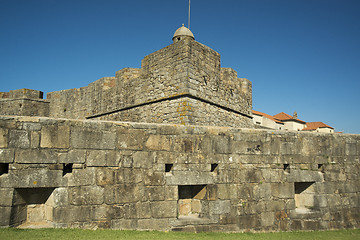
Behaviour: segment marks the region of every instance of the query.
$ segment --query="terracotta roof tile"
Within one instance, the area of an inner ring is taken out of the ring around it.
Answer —
[[[307,126],[303,129],[304,131],[309,130],[315,130],[319,128],[328,128],[333,129],[335,128],[331,127],[328,125],[322,122],[307,122],[306,125]]]
[[[307,123],[306,122],[299,119],[296,119],[294,118],[290,115],[283,112],[282,112],[280,113],[279,113],[273,116],[274,118],[279,120],[282,121],[287,121],[291,120],[299,122],[303,124]]]
[[[258,115],[263,116],[271,120],[276,122],[277,123],[283,124],[284,123],[276,119],[272,116],[265,113],[260,112],[258,111],[252,110],[253,114],[254,114]]]

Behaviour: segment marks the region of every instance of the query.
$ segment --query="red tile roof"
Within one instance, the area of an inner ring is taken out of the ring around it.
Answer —
[[[282,121],[286,121],[293,120],[304,124],[307,122],[301,121],[303,120],[293,118],[292,116],[283,112],[282,112],[280,113],[279,113],[273,116],[274,118],[279,120]]]
[[[252,113],[260,116],[263,116],[271,120],[276,122],[277,123],[283,124],[284,123],[276,119],[272,116],[265,113],[260,112],[258,111],[252,110]]]
[[[331,127],[328,125],[322,122],[307,122],[306,125],[307,126],[303,129],[304,131],[309,130],[315,130],[319,128],[328,128],[333,129],[335,128]]]

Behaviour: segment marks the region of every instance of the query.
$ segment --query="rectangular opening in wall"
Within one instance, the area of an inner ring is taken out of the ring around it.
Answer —
[[[323,164],[318,164],[318,169],[320,172],[324,172],[324,169]]]
[[[209,171],[217,173],[218,169],[218,164],[217,163],[213,163],[212,165],[211,163],[211,170]]]
[[[308,213],[317,210],[316,207],[315,200],[314,195],[315,197],[315,191],[314,186],[315,186],[314,182],[295,182],[294,184],[295,194],[295,198],[296,212],[301,213]]]
[[[283,164],[283,169],[286,173],[290,173],[290,164]]]
[[[9,171],[9,163],[0,163],[0,176],[4,174],[7,174]]]
[[[178,194],[179,198],[178,203],[178,215],[180,218],[183,217],[199,218],[205,211],[206,213],[205,208],[204,201],[206,197],[206,185],[179,185],[178,188]]]
[[[73,169],[73,163],[71,163],[65,164],[64,162],[63,167],[63,176],[64,176],[69,173],[72,173]]]
[[[18,201],[23,203],[23,207],[19,209],[25,209],[26,212],[23,215],[23,221],[21,222],[23,227],[34,227],[32,226],[41,227],[51,227],[53,219],[53,205],[51,199],[50,201],[50,196],[53,192],[55,188],[16,188],[15,191],[21,200]]]
[[[173,164],[165,164],[165,171],[166,173],[170,173],[173,167]]]

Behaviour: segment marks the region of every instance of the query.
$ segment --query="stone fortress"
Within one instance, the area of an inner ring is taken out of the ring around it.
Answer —
[[[0,226],[32,226],[196,231],[276,231],[360,228],[360,179],[359,175],[360,135],[315,133],[277,130],[255,129],[252,119],[252,86],[249,80],[238,77],[234,70],[220,67],[220,55],[209,47],[197,42],[189,29],[183,26],[174,33],[172,44],[145,57],[142,61],[141,69],[126,68],[116,72],[115,77],[105,77],[90,84],[86,87],[48,93],[45,100],[41,91],[21,89],[0,94]]]

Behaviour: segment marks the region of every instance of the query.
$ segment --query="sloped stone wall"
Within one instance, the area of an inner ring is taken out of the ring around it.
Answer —
[[[42,118],[32,117],[10,117],[0,116],[0,226],[20,225],[27,221],[28,208],[46,209],[44,221],[54,227],[66,227],[175,230],[194,231],[247,231],[336,229],[360,227],[360,180],[359,173],[360,135],[306,133],[233,128],[225,127],[187,126],[165,124],[154,124]],[[29,199],[45,189],[51,195],[40,202]]]

